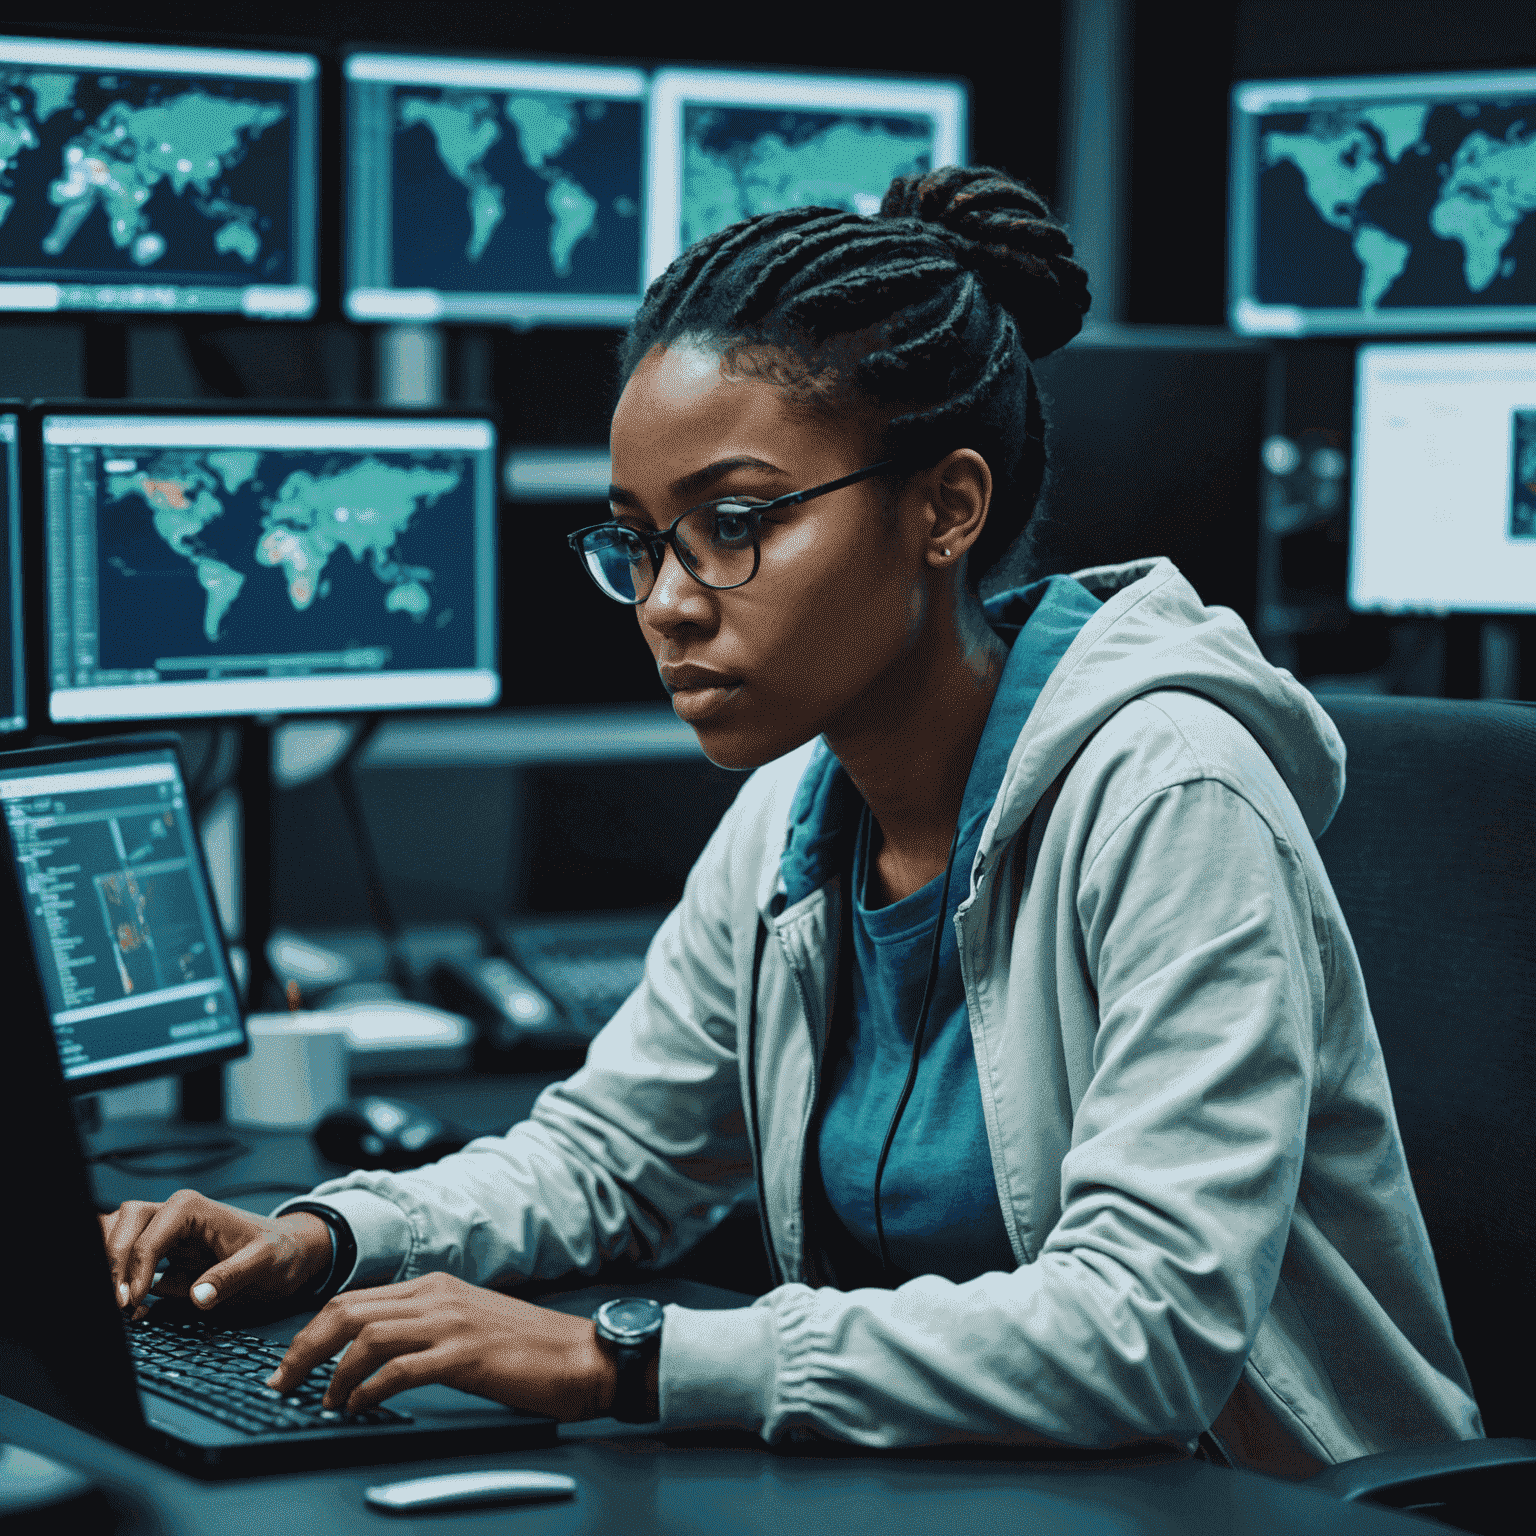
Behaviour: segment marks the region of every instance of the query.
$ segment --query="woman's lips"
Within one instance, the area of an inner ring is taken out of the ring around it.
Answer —
[[[728,706],[741,691],[743,684],[736,684],[674,689],[672,699],[675,714],[691,725],[699,724]]]
[[[675,713],[688,724],[697,724],[726,707],[741,691],[743,684],[741,680],[695,664],[664,664],[658,668],[664,685],[672,696]]]

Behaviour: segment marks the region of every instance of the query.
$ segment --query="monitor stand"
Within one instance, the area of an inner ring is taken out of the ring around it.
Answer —
[[[263,1012],[270,975],[266,949],[271,927],[272,887],[271,836],[272,824],[271,725],[254,720],[241,723],[240,756],[235,778],[241,805],[240,871],[241,910],[240,941],[246,957],[245,1013]],[[181,1076],[180,1108],[183,1121],[208,1123],[223,1119],[223,1066],[214,1066],[187,1073]]]
[[[364,878],[370,916],[383,938],[386,951],[386,978],[405,998],[411,994],[411,975],[404,958],[398,920],[389,898],[376,848],[362,805],[355,773],[356,766],[383,722],[380,715],[370,715],[331,771],[332,780],[345,811]]]

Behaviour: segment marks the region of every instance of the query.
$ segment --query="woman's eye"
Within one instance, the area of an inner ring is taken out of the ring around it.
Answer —
[[[724,544],[750,543],[753,531],[753,521],[749,509],[740,506],[727,505],[716,507],[714,511],[714,535],[716,542]]]

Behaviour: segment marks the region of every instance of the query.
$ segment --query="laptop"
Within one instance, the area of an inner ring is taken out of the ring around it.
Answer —
[[[285,1399],[264,1390],[264,1376],[313,1311],[284,1317],[253,1309],[201,1313],[181,1301],[156,1301],[145,1321],[130,1324],[115,1305],[72,1100],[74,1092],[241,1054],[244,1029],[174,736],[138,736],[0,754],[0,800],[7,831],[0,843],[0,962],[7,992],[0,1035],[0,1165],[7,1177],[5,1261],[0,1264],[0,1390],[23,1403],[201,1476],[230,1476],[521,1449],[555,1443],[556,1424],[438,1384],[399,1393],[373,1414],[330,1415],[320,1407],[321,1376]]]

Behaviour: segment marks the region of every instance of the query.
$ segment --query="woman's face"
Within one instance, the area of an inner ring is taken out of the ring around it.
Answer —
[[[845,488],[763,520],[760,569],[746,585],[722,592],[704,587],[668,552],[653,591],[635,611],[678,715],[694,728],[707,755],[719,765],[742,769],[758,766],[825,732],[835,738],[874,724],[901,699],[903,666],[918,642],[926,606],[925,518],[920,490],[907,490],[890,509],[887,491],[877,478]],[[776,385],[724,373],[713,352],[685,345],[653,350],[638,366],[622,393],[610,429],[615,518],[663,530],[691,506],[727,495],[763,501],[839,478],[878,458],[878,451],[856,427],[795,411]]]

